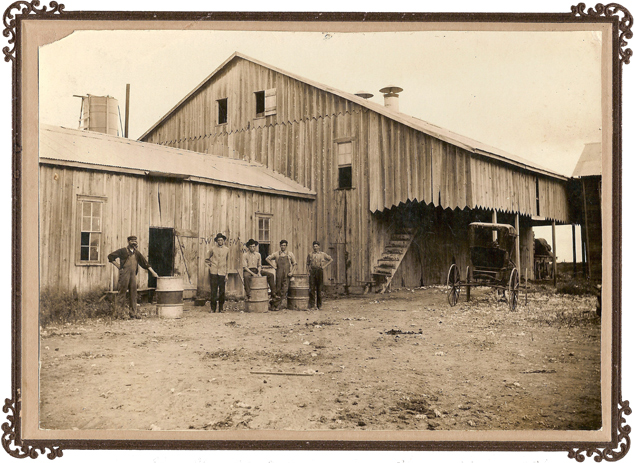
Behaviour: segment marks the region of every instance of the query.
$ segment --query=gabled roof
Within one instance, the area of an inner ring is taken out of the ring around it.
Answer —
[[[100,133],[41,124],[39,134],[39,163],[71,166],[99,170],[120,172],[128,174],[179,178],[197,182],[272,194],[314,199],[316,193],[286,177],[271,170],[260,164],[231,158],[231,157],[200,153],[158,145]]]
[[[411,116],[391,110],[384,106],[354,95],[305,78],[270,65],[247,56],[239,52],[235,52],[189,93],[138,139],[142,140],[165,121],[181,106],[200,91],[214,76],[236,58],[246,60],[266,68],[350,101],[421,132],[476,154],[496,160],[551,177],[567,181],[567,177],[552,171],[531,161],[445,129]]]
[[[602,154],[601,143],[587,143],[585,146],[573,172],[572,177],[596,176],[602,174],[602,169],[601,160]]]

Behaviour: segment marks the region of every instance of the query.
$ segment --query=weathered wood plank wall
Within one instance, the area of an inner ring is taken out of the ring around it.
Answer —
[[[271,250],[277,250],[280,239],[287,239],[299,260],[303,262],[311,248],[311,238],[315,232],[315,217],[309,200],[172,180],[72,168],[41,165],[40,170],[40,263],[42,288],[50,287],[66,291],[75,288],[81,291],[109,288],[112,271],[107,262],[107,254],[127,244],[126,237],[132,234],[139,236],[140,250],[147,258],[150,227],[174,228],[178,237],[175,248],[175,271],[183,276],[185,284],[203,290],[209,287],[205,259],[216,233],[221,232],[227,235],[232,269],[240,269],[244,242],[257,234],[256,213],[271,214]],[[104,197],[102,217],[103,229],[100,265],[78,265],[76,258],[79,246],[77,195]],[[147,288],[146,273],[140,270],[139,287]]]
[[[315,238],[321,241],[323,250],[341,254],[327,272],[328,281],[353,286],[371,279],[372,268],[382,249],[387,228],[373,212],[383,211],[414,201],[451,209],[482,208],[522,214],[526,216],[536,215],[536,177],[539,185],[541,216],[566,222],[568,215],[564,182],[513,167],[467,151],[414,129],[348,100],[242,58],[236,58],[170,116],[145,137],[145,141],[259,162],[317,192],[314,208]],[[345,194],[337,190],[337,160],[335,144],[344,137],[353,141],[353,188]],[[277,104],[275,114],[257,118],[255,92],[274,88],[276,92]],[[226,124],[216,125],[216,101],[222,98],[228,98],[228,120]],[[350,264],[347,273],[341,263],[348,251]],[[343,230],[343,205],[346,204],[347,229]]]

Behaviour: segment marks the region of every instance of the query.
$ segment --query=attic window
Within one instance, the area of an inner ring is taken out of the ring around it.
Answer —
[[[276,113],[277,100],[276,89],[269,89],[267,90],[254,92],[255,97],[256,109],[256,117],[263,117],[273,115],[277,114]]]
[[[217,106],[218,110],[217,117],[217,123],[218,125],[227,123],[228,107],[228,102],[227,98],[223,98],[225,99],[221,99],[217,100]]]
[[[338,166],[338,188],[343,189],[347,189],[352,188],[352,141],[342,142],[337,144]]]
[[[255,92],[256,104],[256,117],[260,117],[264,116],[265,108],[265,92],[263,91],[258,91],[260,92]]]

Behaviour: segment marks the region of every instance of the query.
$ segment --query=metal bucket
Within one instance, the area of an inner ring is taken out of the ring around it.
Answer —
[[[287,302],[287,309],[292,310],[307,310],[309,301],[309,274],[294,274],[289,283]]]
[[[176,319],[181,318],[183,314],[183,282],[181,276],[175,276],[173,277],[158,277],[157,280],[156,296],[157,300],[157,309],[159,317],[163,318]]]
[[[249,301],[247,301],[246,306],[247,312],[253,312],[262,313],[268,311],[269,303],[268,289],[267,278],[263,276],[259,277],[252,277],[251,282],[251,297]]]

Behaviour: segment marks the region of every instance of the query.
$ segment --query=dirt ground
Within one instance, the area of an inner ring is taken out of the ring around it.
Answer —
[[[600,427],[600,324],[593,297],[555,295],[549,287],[535,287],[524,307],[524,295],[516,312],[511,312],[493,290],[484,288],[472,293],[472,302],[466,304],[464,293],[456,307],[449,307],[445,288],[427,288],[327,299],[321,311],[242,312],[242,302],[229,302],[229,310],[219,314],[186,301],[182,320],[158,319],[151,304],[142,306],[147,315],[140,320],[90,320],[84,323],[45,327],[41,332],[41,427],[51,429],[142,429],[146,430],[227,429],[312,430],[344,429],[393,430],[449,430],[596,429]]]

